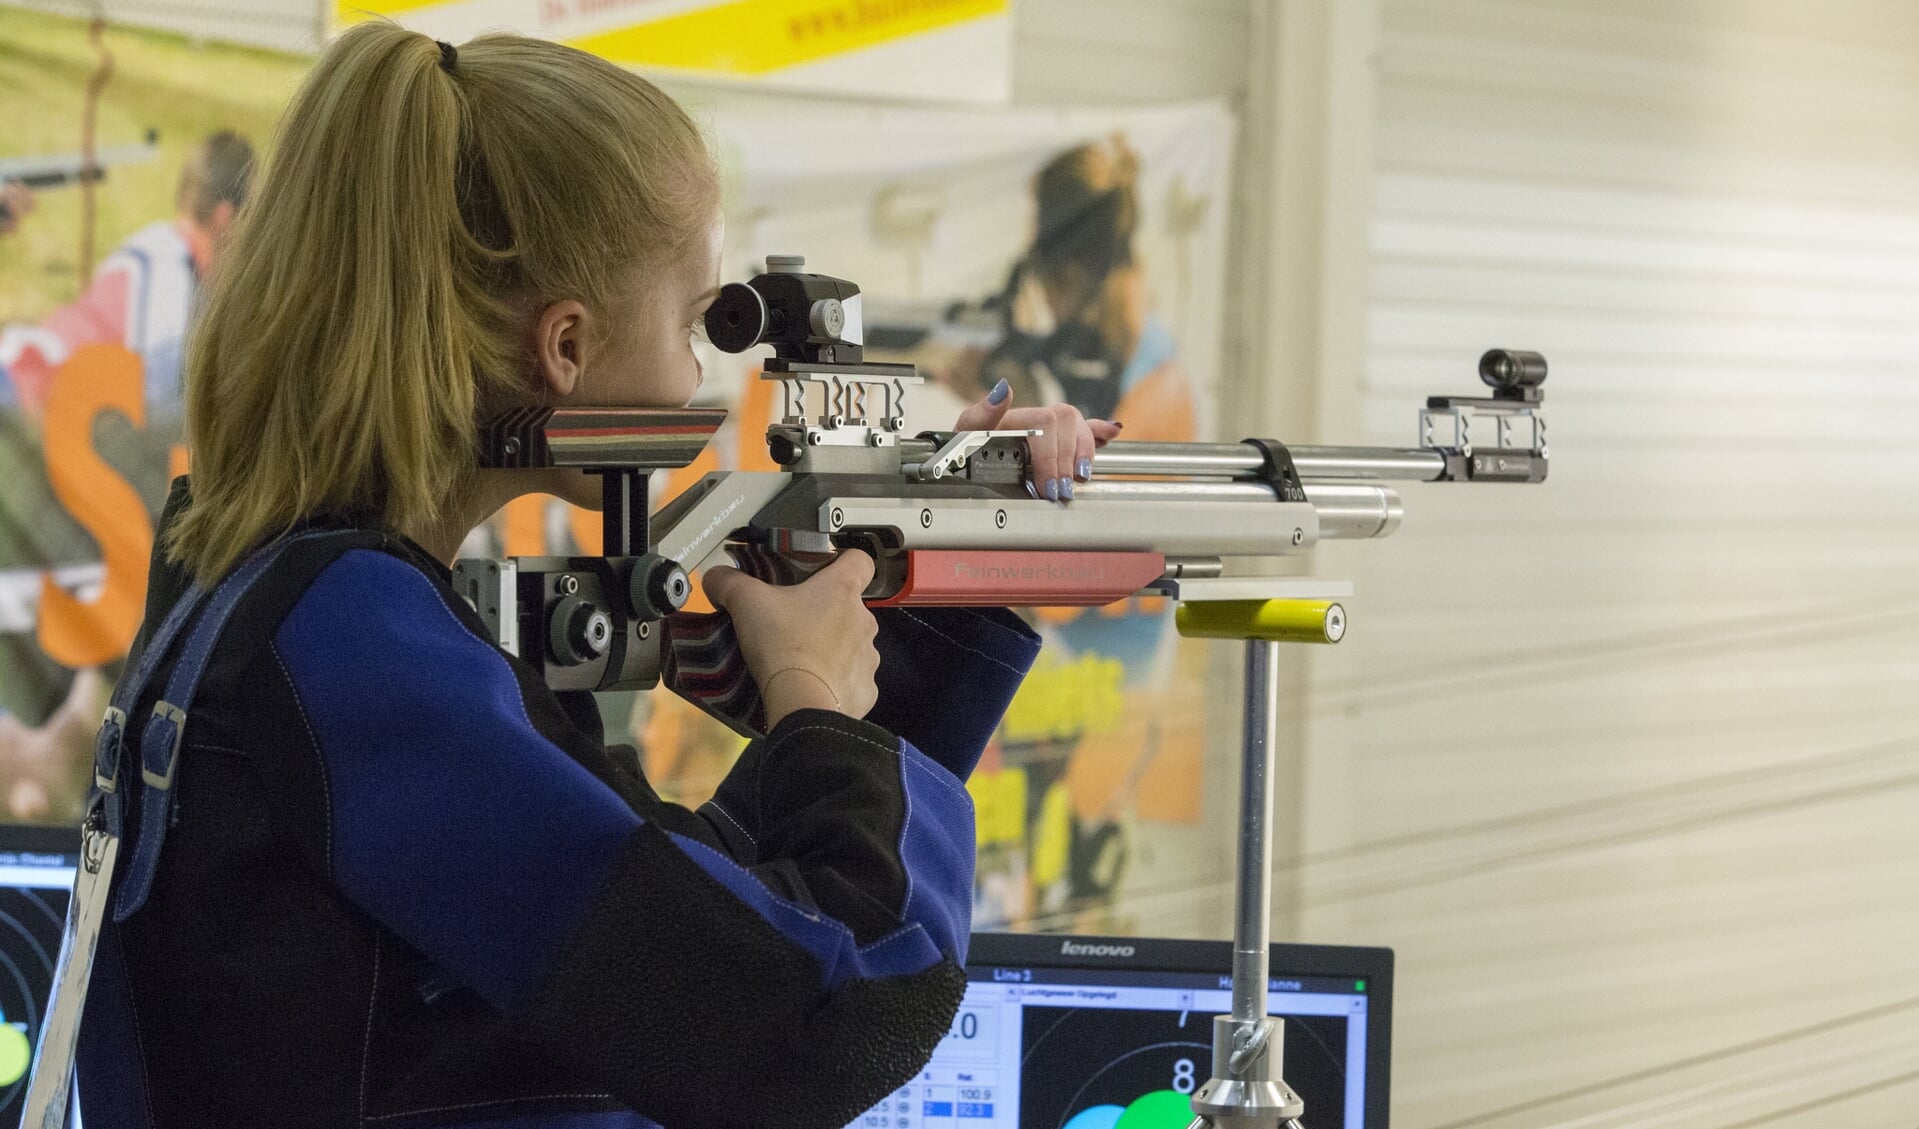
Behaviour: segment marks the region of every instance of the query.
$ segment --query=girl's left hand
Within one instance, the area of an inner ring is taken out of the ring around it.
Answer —
[[[1094,451],[1119,436],[1121,423],[1086,419],[1078,409],[1067,404],[1013,409],[1010,386],[1002,379],[987,396],[964,411],[955,425],[955,430],[1041,430],[1045,434],[1029,439],[1031,478],[1026,486],[1033,497],[1062,502],[1072,500],[1074,483],[1087,481],[1091,477]]]

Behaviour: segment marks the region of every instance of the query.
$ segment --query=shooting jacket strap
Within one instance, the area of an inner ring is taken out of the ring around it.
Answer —
[[[22,1129],[62,1129],[66,1126],[80,1023],[85,1011],[93,963],[117,879],[116,866],[129,797],[140,794],[141,816],[133,857],[120,885],[114,920],[121,921],[144,904],[152,883],[165,834],[172,818],[172,795],[185,720],[215,643],[231,614],[254,584],[290,546],[315,539],[350,535],[345,531],[313,530],[282,539],[259,550],[209,593],[196,584],[176,602],[117,686],[96,742],[95,778],[82,835],[83,855],[76,879],[38,1049],[23,1104]],[[199,619],[141,741],[141,779],[122,778],[128,713],[139,702],[180,635],[198,614]]]
[[[89,803],[89,811],[101,811],[107,833],[117,840],[123,831],[126,794],[120,772],[128,714],[180,632],[204,599],[204,593],[196,587],[177,601],[150,640],[138,663],[124,673],[112,697],[96,739],[94,788]]]
[[[104,802],[107,826],[117,839],[124,824],[124,806],[133,790],[131,775],[120,778],[128,711],[140,700],[186,623],[195,622],[166,685],[143,729],[139,746],[140,821],[133,849],[118,891],[113,918],[122,922],[144,905],[154,879],[165,836],[173,818],[174,789],[186,720],[215,646],[233,612],[254,585],[292,546],[324,538],[356,536],[353,531],[311,530],[276,541],[255,552],[209,593],[197,584],[180,599],[156,633],[138,664],[116,691],[96,748],[96,802]]]

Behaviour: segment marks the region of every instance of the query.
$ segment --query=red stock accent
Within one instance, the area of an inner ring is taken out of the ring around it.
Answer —
[[[907,550],[904,583],[894,595],[869,602],[872,607],[919,606],[1102,606],[1131,596],[1165,573],[1164,554],[1144,552],[1076,552],[965,550]]]

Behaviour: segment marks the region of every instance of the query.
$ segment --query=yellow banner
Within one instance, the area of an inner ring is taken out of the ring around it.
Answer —
[[[574,40],[574,45],[623,65],[674,68],[739,75],[757,75],[1007,12],[1009,0],[737,0],[717,6]]]
[[[1006,16],[1012,0],[727,0],[574,38],[565,41],[622,65],[741,76],[756,76],[985,18]],[[369,18],[424,14],[425,9],[439,9],[430,17],[456,17],[473,4],[468,0],[336,0],[336,22],[341,27]],[[532,0],[522,31],[546,27],[564,36],[563,26],[611,6],[603,0]],[[499,11],[496,5],[488,4],[489,16]]]
[[[446,0],[335,0],[335,28],[343,28],[367,19],[382,17],[393,17],[409,12],[442,4]]]

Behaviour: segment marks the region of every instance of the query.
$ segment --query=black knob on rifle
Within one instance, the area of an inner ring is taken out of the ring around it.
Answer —
[[[1522,388],[1541,386],[1547,378],[1547,362],[1541,353],[1528,351],[1493,349],[1482,355],[1479,364],[1479,372],[1483,382],[1499,392],[1510,393]]]
[[[686,572],[678,563],[657,554],[648,553],[637,558],[629,582],[629,597],[632,613],[636,620],[646,622],[660,619],[683,608],[691,594],[690,580]]]
[[[558,600],[553,606],[549,621],[549,650],[553,661],[562,666],[577,666],[604,656],[611,642],[612,623],[606,612],[575,596],[566,596]]]
[[[778,466],[789,466],[798,462],[803,453],[803,448],[792,438],[783,434],[776,434],[768,437],[769,455]]]
[[[742,352],[763,341],[771,327],[768,307],[764,297],[754,287],[741,283],[729,283],[722,287],[718,296],[704,316],[704,324],[709,341],[717,348],[729,353]]]

